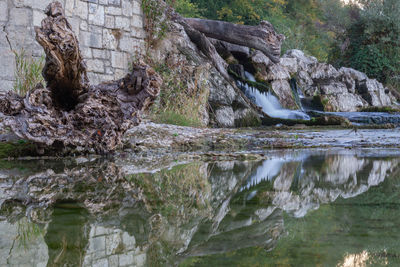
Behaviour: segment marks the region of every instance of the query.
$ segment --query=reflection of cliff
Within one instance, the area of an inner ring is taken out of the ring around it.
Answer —
[[[388,174],[397,171],[400,160],[395,158],[358,157],[351,154],[336,155],[319,153],[299,156],[278,155],[262,162],[218,162],[214,163],[194,162],[179,164],[173,161],[163,161],[165,168],[154,167],[129,160],[92,160],[75,162],[44,162],[27,167],[23,170],[9,166],[0,179],[0,220],[8,220],[0,223],[11,227],[16,221],[26,220],[25,215],[43,230],[31,245],[30,251],[40,251],[40,261],[47,261],[48,266],[75,266],[108,265],[112,266],[173,265],[189,257],[223,253],[256,246],[269,250],[274,249],[283,231],[283,210],[297,217],[303,216],[311,209],[317,209],[320,204],[335,201],[340,195],[344,198],[354,197],[383,182]],[[10,250],[11,242],[5,242],[0,248],[1,252]],[[18,250],[11,250],[12,259],[16,259]],[[0,240],[12,238],[0,233]],[[22,257],[19,263],[30,262]]]
[[[249,224],[239,225],[234,229],[223,230],[219,225],[229,213],[231,199],[239,189],[241,184],[252,172],[256,163],[248,162],[226,162],[210,163],[196,162],[180,165],[172,161],[168,164],[166,169],[137,167],[129,161],[85,161],[78,162],[50,162],[31,165],[22,172],[19,163],[2,172],[5,178],[1,180],[0,214],[11,220],[17,220],[25,213],[46,231],[42,233],[40,246],[48,249],[47,261],[49,266],[109,265],[116,266],[172,264],[178,260],[177,254],[183,255],[187,252],[189,244],[195,244],[197,251],[208,254],[215,250],[217,243],[221,252],[237,249],[244,246],[265,245],[271,247],[275,244],[280,232],[276,230],[275,224],[282,225],[279,214]],[[248,242],[224,242],[224,235],[239,240],[251,233],[254,238]],[[207,229],[207,236],[196,241],[197,235],[200,229]],[[147,171],[140,174],[137,169]]]
[[[266,195],[272,205],[282,209],[297,217],[303,217],[310,210],[318,208],[320,204],[327,203],[335,201],[338,197],[347,198],[351,198],[366,192],[371,186],[375,186],[383,182],[386,176],[399,168],[400,159],[396,158],[389,159],[385,158],[367,157],[360,157],[350,154],[320,154],[298,159],[294,158],[290,160],[285,161],[273,158],[265,161],[246,183],[245,189],[248,196],[256,194]],[[258,184],[253,182],[258,180]],[[264,190],[258,189],[264,187]],[[268,183],[269,187],[265,188]]]

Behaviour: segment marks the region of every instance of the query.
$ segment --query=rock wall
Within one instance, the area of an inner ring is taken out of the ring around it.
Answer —
[[[145,52],[145,32],[143,28],[143,14],[141,8],[141,0],[58,0],[64,5],[66,16],[79,40],[82,54],[87,64],[89,79],[93,85],[103,81],[121,78],[128,69],[130,60],[136,55]],[[41,20],[45,17],[44,10],[54,0],[0,0],[0,90],[9,90],[13,88],[15,68],[15,55],[13,51],[18,52],[24,49],[27,55],[32,55],[33,58],[38,58],[44,55],[44,51],[35,39],[34,26],[40,26]]]
[[[270,83],[272,89],[286,108],[297,108],[291,90],[289,82],[291,78],[296,78],[297,82],[302,94],[306,97],[312,98],[318,96],[323,104],[325,111],[344,112],[353,112],[369,107],[380,107],[391,106],[395,104],[396,99],[390,90],[376,80],[368,78],[367,75],[356,70],[343,67],[337,70],[333,66],[326,63],[319,63],[315,57],[305,55],[301,50],[289,50],[282,57],[279,64],[274,64],[266,60],[259,60],[257,54],[252,56],[251,60],[256,70],[255,76],[262,81]]]

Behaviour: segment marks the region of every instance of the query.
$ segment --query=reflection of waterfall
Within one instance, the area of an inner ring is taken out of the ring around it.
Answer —
[[[307,153],[302,155],[296,155],[284,156],[280,155],[280,156],[265,160],[247,180],[245,184],[240,188],[240,192],[251,189],[251,188],[255,187],[261,183],[265,181],[272,181],[280,174],[285,163],[292,162],[303,162],[309,157]],[[297,179],[300,179],[304,171],[301,164],[296,172]]]
[[[258,167],[255,173],[248,179],[246,183],[240,190],[241,191],[247,190],[259,184],[264,181],[270,181],[278,175],[281,170],[284,160],[280,159],[273,159],[269,160],[265,160],[262,164],[262,165]]]
[[[335,201],[338,197],[347,198],[351,198],[359,195],[365,192],[372,186],[376,186],[383,182],[388,173],[391,173],[398,165],[398,159],[389,160],[367,157],[359,157],[349,154],[327,155],[313,156],[305,154],[299,157],[283,157],[280,155],[266,160],[261,164],[253,172],[239,190],[239,196],[243,198],[244,202],[248,202],[258,195],[262,195],[264,191],[269,191],[274,206],[284,210],[295,217],[302,217],[306,215],[309,210],[317,209],[321,203],[329,203]]]
[[[242,89],[248,98],[253,101],[256,105],[260,106],[265,113],[274,118],[289,119],[296,119],[309,120],[310,118],[308,115],[301,111],[283,109],[278,100],[275,96],[270,93],[272,92],[262,93],[257,89],[253,87],[248,85],[249,84],[239,82],[238,84]],[[245,78],[250,81],[255,82],[255,79],[253,75],[245,71]]]

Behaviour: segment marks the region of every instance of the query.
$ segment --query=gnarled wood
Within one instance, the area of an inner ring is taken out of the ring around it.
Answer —
[[[86,67],[83,61],[79,48],[78,40],[73,32],[71,27],[64,15],[64,11],[60,2],[55,2],[47,7],[45,12],[47,16],[42,22],[40,28],[35,26],[36,39],[40,45],[44,48],[46,55],[46,62],[43,71],[43,76],[47,83],[47,87],[51,90],[54,103],[65,109],[69,110],[74,108],[78,101],[78,97],[82,94],[88,91],[89,83],[86,73]]]
[[[284,39],[284,35],[276,33],[272,24],[267,21],[263,21],[257,26],[240,25],[227,22],[203,19],[191,18],[184,18],[185,22],[196,30],[204,34],[208,37],[234,44],[235,44],[256,49],[262,52],[271,59],[274,63],[278,63],[280,59],[281,47],[282,42]]]
[[[86,74],[86,69],[80,53],[78,41],[65,17],[62,7],[58,1],[50,4],[46,10],[47,17],[42,22],[42,28],[36,28],[37,40],[44,48],[46,55],[46,65],[42,73],[47,83],[47,88],[37,87],[29,91],[24,98],[12,92],[0,96],[0,111],[4,116],[3,124],[10,127],[19,137],[32,141],[38,144],[60,148],[70,147],[78,148],[82,151],[91,151],[104,152],[113,151],[121,142],[121,138],[127,129],[140,123],[140,113],[148,108],[158,95],[162,80],[156,72],[144,63],[138,63],[133,66],[133,71],[120,80],[107,82],[94,86],[90,86]]]

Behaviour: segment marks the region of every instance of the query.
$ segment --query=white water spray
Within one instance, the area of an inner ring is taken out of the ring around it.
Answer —
[[[245,93],[257,106],[261,107],[263,111],[271,117],[275,118],[288,119],[293,119],[310,120],[310,116],[305,113],[301,111],[284,109],[277,98],[269,92],[264,94],[255,88],[248,85],[249,84],[239,82],[239,86],[240,86],[244,89]],[[250,81],[256,82],[253,75],[245,71],[245,77]]]

